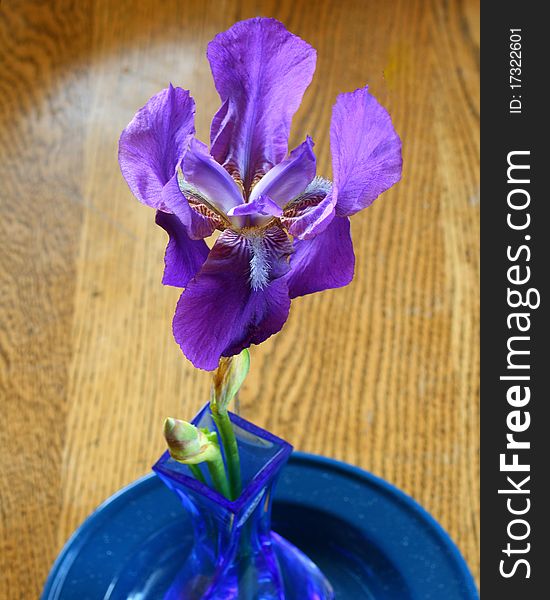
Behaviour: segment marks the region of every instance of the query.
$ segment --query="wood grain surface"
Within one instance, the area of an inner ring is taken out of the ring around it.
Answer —
[[[241,395],[242,415],[291,441],[299,449],[335,457],[361,466],[397,485],[422,503],[452,535],[477,576],[479,545],[478,401],[479,206],[479,34],[478,3],[474,0],[340,0],[214,1],[123,0],[5,1],[0,2],[0,425],[0,598],[26,600],[37,597],[56,554],[75,527],[107,496],[146,472],[163,448],[161,424],[165,415],[190,418],[207,399],[210,378],[185,361],[172,337],[170,324],[179,290],[160,285],[166,234],[154,225],[154,212],[134,200],[120,174],[116,158],[118,134],[147,99],[170,82],[190,90],[197,103],[197,132],[204,141],[218,102],[205,55],[207,41],[237,20],[258,15],[275,16],[318,49],[318,71],[292,126],[291,147],[310,133],[315,140],[320,172],[330,176],[329,121],[336,94],[367,84],[390,111],[404,144],[404,176],[401,183],[351,221],[357,260],[356,277],[349,287],[295,300],[284,331],[252,351],[252,373]]]

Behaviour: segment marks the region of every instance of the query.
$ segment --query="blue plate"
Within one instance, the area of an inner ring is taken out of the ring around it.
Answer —
[[[472,576],[458,550],[441,526],[411,498],[386,482],[360,469],[331,459],[295,452],[283,472],[276,489],[273,508],[273,529],[298,546],[318,564],[332,583],[338,600],[476,600],[478,596]],[[124,488],[101,505],[70,538],[54,564],[43,591],[42,600],[159,600],[192,542],[188,518],[177,499],[155,475],[149,475]]]

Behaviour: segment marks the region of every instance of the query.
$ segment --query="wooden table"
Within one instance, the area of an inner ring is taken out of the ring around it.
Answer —
[[[0,283],[1,496],[0,513],[0,598],[28,600],[37,596],[54,558],[74,528],[107,496],[146,472],[163,448],[161,424],[166,415],[190,418],[208,397],[210,375],[192,369],[173,340],[170,321],[180,291],[160,285],[165,235],[153,222],[153,211],[135,202],[120,174],[116,157],[118,136],[138,107],[170,81],[190,90],[197,103],[197,131],[204,141],[218,101],[205,56],[206,42],[237,20],[260,14],[275,16],[319,50],[317,73],[293,125],[291,145],[299,143],[308,132],[315,140],[320,172],[330,175],[329,120],[336,94],[368,83],[390,112],[404,143],[404,180],[367,210],[355,216],[352,225],[357,261],[356,278],[349,287],[295,300],[285,330],[252,352],[252,373],[242,392],[242,415],[290,440],[297,448],[342,459],[373,471],[408,492],[430,511],[452,535],[477,575],[479,544],[478,407],[479,25],[477,1],[198,1],[136,0],[7,1],[0,4]]]

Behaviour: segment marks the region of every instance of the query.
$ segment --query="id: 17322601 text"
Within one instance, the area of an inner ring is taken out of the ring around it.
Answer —
[[[512,114],[521,114],[522,110],[522,97],[521,93],[522,85],[522,29],[510,29],[509,42],[509,86],[512,91],[512,96],[509,105],[509,112]]]

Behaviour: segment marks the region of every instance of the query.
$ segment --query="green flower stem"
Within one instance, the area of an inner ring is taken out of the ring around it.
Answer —
[[[211,410],[213,418],[219,432],[221,444],[224,450],[228,474],[230,493],[229,499],[233,500],[237,499],[241,493],[242,489],[240,463],[238,447],[232,423],[226,410],[221,410],[215,405],[211,405]]]
[[[214,460],[207,461],[207,466],[214,485],[217,491],[228,499],[231,499],[230,488],[221,454],[219,452],[218,455]]]
[[[206,485],[206,481],[205,478],[197,464],[190,464],[188,465],[194,477],[199,481],[205,485]]]

